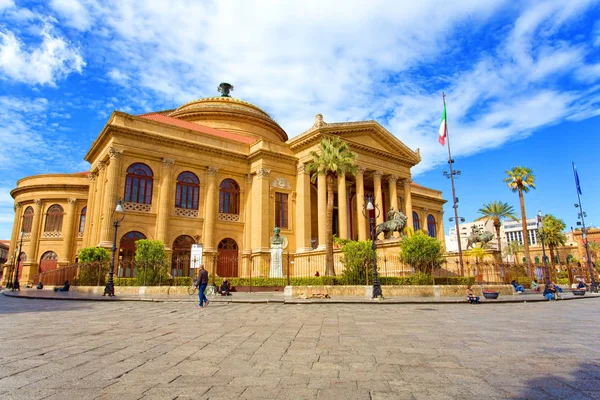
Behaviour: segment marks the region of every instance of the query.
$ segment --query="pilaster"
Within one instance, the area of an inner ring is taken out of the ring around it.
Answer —
[[[407,225],[411,230],[413,227],[413,211],[412,207],[411,188],[410,184],[411,180],[407,178],[403,180],[404,191],[405,207],[407,219]]]
[[[342,239],[348,239],[349,234],[348,231],[348,225],[347,190],[346,179],[345,175],[340,175],[342,176],[338,176],[338,205],[339,227],[339,237]]]
[[[157,220],[157,239],[162,241],[167,249],[170,249],[171,245],[168,241],[167,235],[168,233],[168,225],[170,213],[170,202],[173,197],[172,182],[172,169],[175,159],[163,158],[160,185],[160,189]]]
[[[318,228],[318,249],[322,250],[326,248],[326,244],[327,240],[326,235],[326,224],[325,222],[327,218],[326,208],[326,197],[327,193],[326,182],[326,176],[320,173],[317,178],[318,204],[317,203],[318,213],[318,221],[320,222]]]
[[[9,248],[9,255],[14,253],[17,247],[17,241],[19,237],[19,234],[21,230],[22,216],[22,207],[21,203],[15,201],[13,209],[15,213],[12,230]]]
[[[216,181],[218,170],[216,167],[208,167],[207,172],[207,181],[206,202],[203,234],[204,236],[204,250],[210,252],[215,251],[214,234],[217,211],[217,201],[216,203],[217,196]]]
[[[250,255],[252,252],[252,217],[251,219],[252,211],[252,184],[253,178],[251,174],[247,174],[245,177],[245,184],[246,186],[245,191],[244,222],[244,232],[243,255],[244,253],[242,271],[241,276],[248,276],[251,267],[250,262]]]
[[[253,196],[252,201],[252,226],[254,230],[252,237],[252,252],[265,252],[269,251],[269,240],[272,228],[269,225],[269,196],[270,194],[269,181],[271,170],[262,167],[257,170],[253,180],[252,189]]]
[[[358,230],[358,240],[362,241],[367,240],[367,233],[366,218],[362,214],[362,209],[364,202],[364,173],[366,170],[365,168],[359,167],[355,175],[356,181],[356,202],[357,206],[356,213],[356,218]]]
[[[380,211],[378,216],[376,218],[376,226],[384,222],[384,213],[383,206],[382,189],[381,180],[384,172],[378,171],[374,171],[373,173],[374,197],[375,205],[379,207]],[[383,233],[379,235],[383,238]]]
[[[122,150],[111,147],[108,151],[110,159],[107,169],[106,183],[103,210],[103,215],[101,227],[100,243],[99,244],[100,247],[111,248],[113,243],[112,226],[112,214],[116,206],[118,197],[117,192],[120,167],[120,163],[122,156]]]
[[[91,226],[93,215],[95,203],[95,197],[97,172],[89,172],[88,177],[90,184],[88,192],[88,198],[86,207],[86,217],[84,225],[83,240],[83,247],[87,247],[90,246],[91,240]]]
[[[90,246],[97,246],[99,241],[101,224],[102,224],[102,212],[104,201],[104,196],[106,184],[106,163],[101,160],[98,164],[98,176],[96,186],[96,191],[94,195],[94,207],[92,216],[90,223]]]
[[[310,242],[311,224],[311,211],[310,188],[310,176],[304,163],[298,163],[297,170],[297,185],[296,189],[297,193],[296,212],[296,252],[305,252],[311,250]]]
[[[394,210],[399,210],[398,203],[397,189],[397,185],[398,177],[394,175],[390,175],[392,176],[388,176],[389,192],[390,190],[389,196],[390,194],[390,207],[396,209]],[[394,237],[399,237],[401,233],[395,232],[393,233]]]
[[[40,236],[40,232],[42,220],[42,204],[43,204],[41,199],[35,199],[33,207],[34,211],[34,216],[33,216],[31,236],[29,243],[28,251],[26,252],[27,256],[27,260],[33,264],[37,264],[39,259],[38,250],[38,245]]]
[[[65,218],[65,222],[66,222],[63,226],[63,240],[62,259],[58,261],[60,264],[65,265],[70,263],[74,261],[72,258],[73,241],[76,234],[74,231],[74,225],[76,213],[76,209],[77,199],[70,198],[66,200],[68,204],[67,208],[67,212]]]

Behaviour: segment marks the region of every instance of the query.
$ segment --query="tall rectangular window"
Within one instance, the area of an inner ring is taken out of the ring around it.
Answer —
[[[288,194],[280,193],[275,192],[275,225],[281,228],[288,229]]]

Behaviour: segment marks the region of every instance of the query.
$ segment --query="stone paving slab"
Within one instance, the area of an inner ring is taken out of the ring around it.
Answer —
[[[44,301],[0,296],[0,399],[413,399],[592,399],[600,397],[600,302],[594,300],[498,304],[493,307],[480,307],[461,304],[391,304],[385,307],[374,307],[370,304],[313,304],[309,307],[284,304],[216,302],[205,308],[196,308],[194,302]]]
[[[407,296],[401,297],[386,297],[382,299],[372,299],[364,297],[344,296],[326,299],[304,299],[284,296],[282,292],[260,292],[252,293],[242,292],[235,293],[230,296],[208,296],[211,303],[257,304],[262,303],[287,304],[421,304],[425,303],[444,304],[467,304],[465,297],[411,297]],[[1,291],[5,296],[32,299],[55,300],[100,301],[136,301],[159,302],[183,302],[198,303],[198,295],[160,295],[156,294],[138,295],[119,295],[111,297],[75,291],[65,292],[56,292],[48,290],[24,289],[16,292],[8,290]],[[547,302],[540,293],[525,293],[512,295],[502,295],[497,299],[490,300],[482,298],[480,304],[493,304],[535,302]],[[561,300],[580,300],[600,297],[598,293],[587,293],[583,296],[575,296],[569,291],[564,291]]]

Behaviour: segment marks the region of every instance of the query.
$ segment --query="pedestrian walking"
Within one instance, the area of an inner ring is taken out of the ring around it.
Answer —
[[[208,283],[208,272],[205,270],[204,265],[201,265],[199,272],[198,278],[199,298],[199,302],[198,307],[203,307],[209,304],[209,302],[204,293],[207,287]]]

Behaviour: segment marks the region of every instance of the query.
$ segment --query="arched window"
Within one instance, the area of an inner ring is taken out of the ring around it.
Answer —
[[[147,165],[140,163],[133,163],[127,170],[124,201],[130,203],[151,204],[152,200],[152,194],[153,174],[151,169]]]
[[[58,232],[62,231],[62,223],[64,214],[63,209],[60,205],[56,204],[51,206],[48,210],[46,218],[46,222],[44,232]]]
[[[240,191],[239,186],[234,180],[230,179],[224,179],[220,186],[220,192],[219,213],[230,214],[239,214],[239,199]]]
[[[84,207],[81,211],[80,217],[79,220],[79,227],[78,231],[79,233],[83,233],[84,231],[85,221],[86,217],[87,207]]]
[[[437,237],[436,236],[436,226],[435,219],[433,215],[429,214],[427,218],[428,232],[429,236],[433,238]]]
[[[173,277],[184,276],[190,276],[190,261],[192,244],[195,244],[195,240],[191,237],[186,235],[178,236],[173,243],[172,250],[172,260],[171,273]]]
[[[198,210],[199,186],[199,180],[197,176],[191,172],[181,172],[177,178],[175,206],[178,208]]]
[[[419,231],[420,229],[420,225],[419,218],[418,214],[414,211],[413,212],[413,228],[415,232]]]
[[[28,206],[24,212],[23,219],[23,224],[22,228],[23,232],[28,233],[30,233],[32,229],[32,225],[34,213],[33,207]]]

